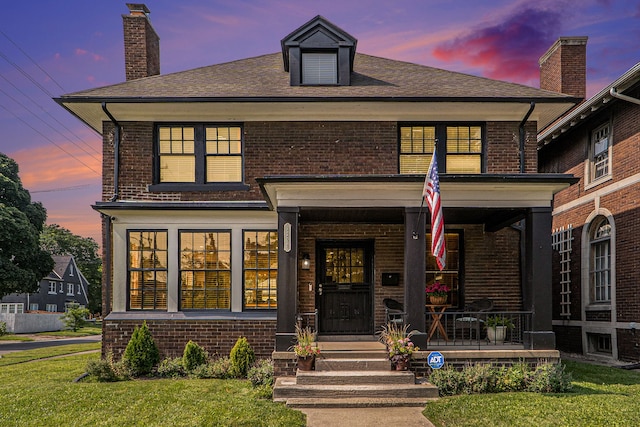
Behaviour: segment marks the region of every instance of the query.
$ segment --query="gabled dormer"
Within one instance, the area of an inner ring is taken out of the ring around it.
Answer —
[[[285,37],[281,42],[285,71],[290,72],[290,86],[306,86],[333,85],[350,86],[357,41],[355,38],[319,15],[314,18]]]

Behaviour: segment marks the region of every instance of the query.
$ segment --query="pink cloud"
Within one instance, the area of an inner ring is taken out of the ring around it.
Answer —
[[[432,52],[434,57],[444,62],[460,62],[482,70],[482,75],[490,78],[513,81],[521,83],[530,84],[538,81],[539,71],[537,59],[550,47],[557,37],[556,32],[561,22],[561,12],[548,9],[542,10],[526,9],[507,16],[504,21],[494,25],[478,28],[452,40],[437,45]]]
[[[79,48],[75,48],[74,53],[78,56],[84,56],[88,55],[94,62],[105,61],[104,57],[98,54],[89,52],[89,51]]]

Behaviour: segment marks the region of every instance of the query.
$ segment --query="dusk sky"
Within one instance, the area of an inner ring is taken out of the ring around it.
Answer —
[[[538,58],[561,36],[587,36],[587,94],[591,96],[620,76],[640,60],[640,0],[547,0],[535,1],[468,0],[460,1],[430,0],[341,0],[305,1],[267,0],[261,1],[147,0],[151,21],[160,38],[161,74],[185,70],[280,51],[280,39],[318,14],[323,16],[356,38],[358,52],[538,87]],[[101,196],[101,137],[55,103],[52,98],[68,93],[124,81],[122,15],[129,13],[125,2],[110,0],[4,1],[0,19],[0,150],[18,162],[23,186],[30,191],[33,200],[42,202],[47,210],[49,224],[56,223],[83,237],[92,237],[100,244],[100,216],[91,207]]]

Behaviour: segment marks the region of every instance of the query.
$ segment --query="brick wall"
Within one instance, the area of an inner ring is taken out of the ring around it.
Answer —
[[[147,17],[143,15],[139,16],[123,15],[124,42],[125,62],[125,73],[127,81],[160,74],[160,60],[159,37],[153,28]]]
[[[486,167],[487,173],[520,173],[520,155],[519,122],[487,122],[486,127],[487,144]],[[525,126],[525,173],[533,173],[537,172],[538,160],[537,153],[536,122],[527,122]]]
[[[182,356],[186,343],[191,340],[199,344],[212,356],[228,356],[237,339],[242,336],[246,337],[258,358],[269,358],[275,348],[275,341],[276,321],[246,320],[147,320],[147,325],[154,339],[160,350],[161,357],[175,357]],[[103,355],[111,351],[118,360],[127,346],[135,327],[142,324],[142,320],[105,320],[103,324],[103,336],[102,347]]]
[[[581,328],[576,326],[554,326],[553,329],[556,335],[556,344],[558,350],[570,353],[581,354],[582,352],[582,337]]]
[[[586,37],[562,37],[540,58],[540,88],[571,95],[581,98],[585,98],[586,94]]]
[[[621,360],[636,362],[640,359],[640,330],[617,329],[618,357]]]

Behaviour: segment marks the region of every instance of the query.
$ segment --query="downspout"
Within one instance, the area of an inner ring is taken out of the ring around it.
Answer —
[[[116,201],[119,197],[119,150],[121,131],[121,126],[108,110],[105,101],[101,105],[103,110],[108,117],[115,126],[114,135],[114,193],[110,200],[112,202]]]
[[[527,121],[533,111],[535,107],[535,102],[532,101],[530,104],[530,108],[520,123],[519,128],[519,139],[520,161],[520,174],[525,173],[525,131],[524,129]]]
[[[625,95],[618,93],[615,88],[612,87],[609,92],[613,97],[617,98],[633,103],[640,105],[640,99],[635,98]]]

